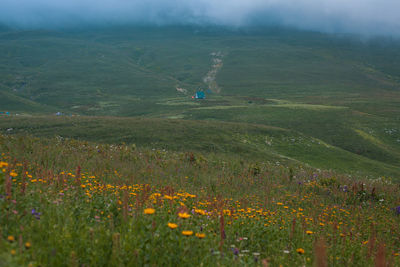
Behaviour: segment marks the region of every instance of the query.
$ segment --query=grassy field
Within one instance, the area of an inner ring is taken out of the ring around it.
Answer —
[[[359,156],[397,167],[400,157],[400,73],[400,44],[397,40],[385,39],[360,40],[351,36],[338,36],[276,28],[250,29],[239,29],[188,27],[125,27],[127,28],[87,29],[71,31],[27,31],[3,30],[0,34],[0,109],[15,114],[46,115],[58,112],[77,115],[138,117],[172,119],[229,121],[279,127],[316,139]],[[199,86],[206,91],[206,101],[194,101],[191,97]],[[205,78],[210,75],[215,80],[206,82]]]
[[[163,149],[175,151],[211,153],[221,155],[234,154],[239,157],[248,158],[257,161],[281,162],[301,164],[328,170],[331,169],[339,172],[374,178],[385,176],[390,177],[397,181],[400,176],[400,169],[396,163],[390,164],[358,155],[328,144],[321,140],[307,136],[297,131],[277,127],[265,126],[261,124],[233,123],[214,121],[203,121],[168,119],[98,117],[28,116],[0,117],[0,131],[4,134],[22,136],[31,135],[50,138],[56,136],[73,139],[112,144],[134,144],[139,147],[151,149]]]
[[[228,266],[400,266],[399,216],[400,146],[400,41],[391,39],[362,40],[354,36],[332,35],[278,28],[239,29],[165,26],[78,29],[66,31],[31,31],[0,28],[0,227],[0,266]],[[206,99],[199,100],[191,98],[199,88],[205,91]]]
[[[314,169],[308,167],[246,160],[236,155],[227,156],[142,149],[129,145],[104,145],[60,138],[48,139],[0,136],[0,146],[2,153],[0,176],[0,208],[5,212],[0,213],[0,266],[103,266],[148,265],[186,266],[199,265],[216,266],[225,265],[244,266],[313,266],[372,266],[400,265],[399,214],[398,200],[399,186],[386,179],[367,180]]]

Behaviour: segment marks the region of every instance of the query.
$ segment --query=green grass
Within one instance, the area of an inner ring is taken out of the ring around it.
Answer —
[[[394,210],[398,205],[399,188],[388,179],[364,180],[361,176],[356,183],[353,177],[296,165],[286,166],[281,164],[255,161],[232,155],[215,155],[204,153],[183,153],[138,148],[132,145],[109,145],[57,138],[52,139],[9,136],[0,136],[1,161],[0,174],[0,207],[4,212],[0,212],[0,265],[5,266],[76,266],[85,265],[108,266],[140,265],[187,266],[197,265],[218,266],[224,265],[243,266],[261,266],[267,262],[271,266],[313,266],[318,258],[330,265],[373,266],[376,261],[399,265],[399,219]],[[186,219],[179,218],[178,214],[185,212],[192,216]],[[154,208],[154,214],[145,214],[145,208]],[[177,229],[170,229],[166,223],[177,223]],[[181,233],[186,229],[194,232],[188,237]],[[196,238],[195,233],[205,234],[203,239]],[[297,249],[303,249],[304,253],[298,253]]]
[[[0,53],[2,60],[0,64],[0,109],[14,113],[47,114],[60,111],[66,114],[101,116],[112,116],[230,121],[274,126],[294,131],[363,157],[386,164],[397,166],[399,161],[400,137],[396,132],[400,131],[400,86],[399,43],[394,40],[372,39],[362,42],[351,36],[337,36],[284,29],[265,28],[261,29],[237,29],[182,27],[122,27],[103,29],[86,29],[71,31],[1,31],[0,36]],[[203,101],[195,101],[190,97],[198,87],[208,89],[203,79],[212,67],[213,52],[221,52],[223,65],[216,75],[216,81],[221,93],[206,93],[207,99]],[[176,91],[177,87],[187,89],[187,94]],[[368,134],[371,138],[362,137],[360,131]],[[388,134],[386,129],[396,130]]]
[[[400,168],[400,44],[398,40],[380,39],[360,40],[351,36],[339,36],[277,28],[237,29],[170,26],[166,27],[128,27],[58,31],[17,31],[4,28],[0,32],[0,112],[10,111],[11,115],[0,115],[0,211],[0,256],[0,266],[131,266],[135,265],[230,266],[313,266],[319,257],[331,266],[373,266],[378,260],[393,266],[400,265],[399,217],[394,210],[398,207]],[[182,236],[182,229],[206,234],[204,239]],[[197,100],[190,98],[198,88],[206,90],[206,100]],[[204,81],[204,77],[213,69],[218,69],[214,81]],[[193,216],[185,220],[176,215],[184,210]],[[213,67],[215,57],[222,59],[222,68]],[[167,222],[178,223],[178,229],[168,229]],[[155,208],[155,215],[144,214],[144,209]],[[195,212],[196,208],[207,210],[206,216]],[[38,220],[32,209],[41,213]],[[304,248],[304,255],[295,251]]]
[[[86,117],[44,116],[40,117],[22,116],[0,117],[0,129],[2,133],[22,136],[27,135],[33,135],[41,137],[51,137],[58,136],[95,142],[114,144],[128,143],[147,148],[164,149],[176,151],[194,151],[224,155],[234,154],[239,157],[250,158],[258,161],[281,162],[291,162],[299,165],[304,164],[323,169],[332,169],[342,173],[353,173],[370,177],[389,176],[398,179],[400,175],[400,170],[398,166],[367,158],[347,151],[329,144],[319,139],[307,136],[299,132],[278,127],[270,127],[260,124],[232,123],[213,121],[196,121],[173,119],[120,118],[110,117]]]
[[[380,107],[390,99],[384,99],[384,94],[390,93],[398,99],[399,66],[396,60],[399,56],[397,43],[388,41],[377,44],[373,41],[363,43],[349,39],[314,33],[267,29],[244,32],[219,29],[215,31],[202,29],[178,27],[144,28],[135,27],[122,29],[86,30],[71,32],[23,32],[3,32],[0,36],[0,53],[3,59],[0,68],[3,89],[39,103],[74,112],[71,107],[76,105],[83,106],[81,113],[96,114],[114,113],[120,115],[130,115],[121,111],[120,107],[130,106],[129,100],[133,96],[148,100],[150,106],[167,97],[179,95],[175,90],[177,86],[185,88],[192,94],[198,86],[206,87],[202,80],[211,67],[212,59],[211,52],[223,52],[223,66],[217,75],[217,82],[220,86],[222,95],[253,96],[265,98],[294,99],[299,102],[317,101],[321,104],[337,104],[336,100],[344,101],[353,100],[354,96],[363,97],[372,104],[384,100]],[[112,100],[120,105],[110,109],[103,109],[99,103]],[[89,107],[99,107],[94,112]],[[136,112],[144,107],[138,105]],[[29,111],[29,106],[21,108]]]

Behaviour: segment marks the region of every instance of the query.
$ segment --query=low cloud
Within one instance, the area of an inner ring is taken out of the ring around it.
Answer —
[[[394,0],[42,0],[0,0],[0,23],[15,27],[36,28],[71,27],[83,25],[118,24],[212,24],[230,26],[276,25],[281,25],[327,32],[345,32],[378,35],[400,35],[400,0]]]

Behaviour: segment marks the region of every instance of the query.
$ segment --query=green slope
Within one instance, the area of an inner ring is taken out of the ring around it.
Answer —
[[[356,158],[369,159],[385,166],[398,166],[400,159],[400,42],[388,39],[373,39],[360,41],[350,36],[336,36],[310,32],[273,28],[232,30],[224,28],[176,27],[123,27],[103,29],[84,29],[72,31],[15,31],[5,30],[0,33],[0,110],[16,113],[37,113],[48,114],[60,111],[66,114],[102,116],[119,116],[149,118],[225,121],[275,126],[298,133],[310,139],[320,140]],[[207,99],[203,101],[195,101],[190,98],[198,87],[205,88]],[[175,140],[163,140],[162,144],[176,147]],[[291,157],[289,147],[282,146],[285,155]],[[205,127],[201,129],[210,140],[212,135]],[[212,145],[218,147],[223,140],[216,138]],[[313,153],[304,152],[313,163]],[[333,158],[329,164],[336,166]],[[212,93],[207,91],[208,86],[212,89]]]
[[[398,99],[399,75],[400,64],[395,59],[400,57],[399,43],[389,41],[379,45],[372,41],[364,43],[349,39],[315,33],[265,29],[245,32],[222,29],[209,29],[176,27],[146,28],[135,27],[69,32],[25,31],[0,33],[0,79],[7,88],[16,90],[19,94],[40,103],[68,109],[72,112],[91,114],[119,114],[129,106],[132,98],[149,100],[148,105],[154,106],[160,99],[180,95],[175,87],[184,87],[190,95],[198,86],[207,87],[203,79],[212,68],[213,60],[212,52],[220,52],[223,65],[215,77],[223,95],[238,95],[288,99],[307,102],[339,104],[344,102],[364,110],[368,105],[361,106],[359,101],[353,103],[356,98],[368,103],[376,103],[381,109],[389,100]],[[103,102],[112,102],[112,108],[104,108]],[[133,113],[144,108],[139,105]],[[390,99],[385,97],[390,92]],[[146,113],[152,113],[150,108]]]
[[[9,112],[23,112],[38,113],[49,112],[53,110],[53,107],[48,107],[50,106],[40,104],[25,98],[18,96],[6,91],[0,91],[0,111],[4,112],[8,111]]]
[[[400,179],[400,168],[396,166],[369,159],[327,144],[320,140],[306,136],[298,132],[276,127],[271,127],[253,124],[199,121],[103,117],[64,117],[48,116],[38,117],[21,116],[17,117],[0,117],[0,129],[2,133],[23,135],[28,134],[43,137],[50,137],[59,136],[65,138],[71,138],[104,143],[129,143],[148,148],[165,149],[179,151],[198,151],[206,153],[222,154],[248,158],[258,161],[280,162],[282,164],[306,164],[316,168],[331,169],[346,173],[354,173],[358,175],[371,175],[375,177],[385,175]]]

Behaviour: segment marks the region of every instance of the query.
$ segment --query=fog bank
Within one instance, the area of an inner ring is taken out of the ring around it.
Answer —
[[[13,27],[32,28],[45,28],[72,27],[84,25],[121,24],[151,24],[160,25],[183,24],[192,24],[205,25],[210,24],[226,26],[246,26],[279,25],[326,32],[343,32],[374,35],[400,35],[400,0],[218,0],[99,0],[0,0],[0,23]]]

